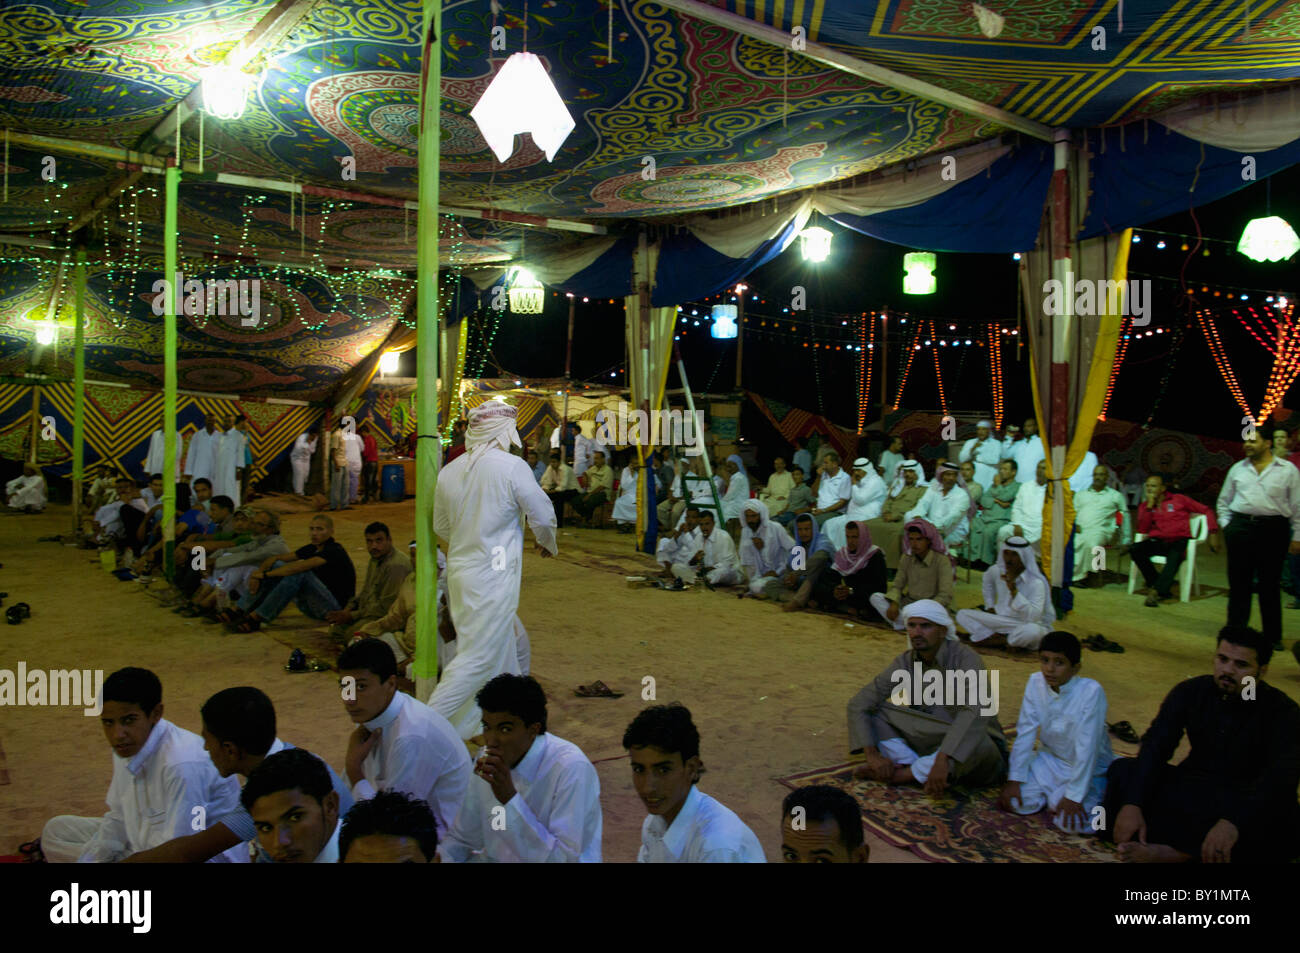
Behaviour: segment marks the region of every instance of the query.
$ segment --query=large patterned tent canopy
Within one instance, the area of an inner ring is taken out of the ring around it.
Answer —
[[[1300,76],[1300,0],[988,0],[1001,32],[985,35],[970,3],[941,0],[664,0],[479,0],[448,0],[442,18],[442,202],[482,217],[450,215],[441,228],[442,261],[451,267],[506,261],[625,236],[637,220],[676,225],[690,216],[744,206],[754,215],[790,205],[796,194],[1000,139],[1006,150],[988,174],[1008,190],[982,199],[991,208],[1022,196],[1031,225],[1041,210],[1045,147],[1034,128],[1114,126],[1150,117],[1184,104],[1287,84]],[[230,331],[187,318],[182,359],[204,368],[181,386],[239,386],[313,397],[392,328],[404,297],[362,271],[413,267],[416,217],[402,203],[415,199],[421,5],[413,0],[9,0],[0,11],[0,122],[17,138],[6,155],[7,200],[0,209],[0,244],[8,240],[0,282],[0,371],[15,372],[32,338],[20,319],[35,309],[63,308],[57,263],[67,227],[93,222],[91,374],[104,380],[156,381],[159,333],[148,303],[161,231],[159,176],[125,167],[106,148],[166,153],[171,134],[151,136],[178,108],[197,109],[202,73],[252,39],[255,52],[243,68],[254,84],[241,119],[188,118],[179,137],[184,161],[203,159],[204,175],[187,173],[181,189],[181,255],[188,269],[263,274],[283,303],[279,337],[236,357]],[[490,154],[469,112],[510,53],[525,49],[540,56],[577,125],[551,163],[525,135],[505,164]],[[937,94],[927,97],[828,64],[817,48],[933,84]],[[511,215],[566,220],[610,237],[522,225]],[[688,246],[677,253],[722,274],[728,267]],[[590,285],[593,294],[620,294],[628,278],[620,273],[609,287]],[[71,140],[81,146],[56,150],[33,136]],[[272,185],[288,182],[308,187],[297,199]],[[972,100],[998,107],[1014,118],[969,108]],[[604,259],[594,269],[619,272],[624,259]],[[989,247],[980,237],[936,247]],[[905,228],[894,240],[920,242]],[[1014,249],[1019,233],[998,239]]]

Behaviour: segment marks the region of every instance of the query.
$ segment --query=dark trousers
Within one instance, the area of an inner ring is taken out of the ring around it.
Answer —
[[[372,502],[377,501],[379,497],[378,461],[364,461],[362,467],[361,478],[364,498]]]
[[[1186,557],[1186,550],[1188,539],[1185,537],[1171,540],[1149,538],[1135,544],[1131,547],[1129,555],[1141,573],[1147,586],[1153,586],[1162,599],[1170,596],[1171,588],[1177,577],[1178,571]],[[1166,561],[1162,571],[1157,575],[1151,556],[1164,556]]]
[[[546,493],[554,505],[557,523],[557,528],[562,528],[564,524],[564,506],[567,501],[574,498],[578,495],[576,490],[568,490],[564,491]]]
[[[1282,639],[1280,581],[1283,562],[1287,557],[1291,533],[1289,521],[1284,517],[1251,517],[1235,513],[1223,532],[1227,552],[1229,591],[1227,620],[1229,624],[1247,625],[1249,621],[1253,589],[1257,578],[1262,633],[1275,644]]]
[[[574,498],[570,504],[576,512],[584,519],[590,519],[595,511],[607,501],[606,492],[601,489]]]

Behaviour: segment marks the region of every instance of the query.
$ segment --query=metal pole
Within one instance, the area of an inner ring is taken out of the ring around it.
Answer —
[[[163,506],[162,517],[164,561],[164,574],[169,581],[174,578],[174,528],[176,497],[175,467],[179,451],[176,438],[177,395],[177,324],[176,307],[179,290],[175,285],[177,258],[177,202],[181,170],[177,165],[167,167],[165,181],[164,232],[164,278],[167,290],[164,317],[164,417]]]
[[[1045,521],[1051,528],[1049,581],[1053,587],[1064,584],[1063,565],[1066,540],[1064,484],[1066,476],[1064,472],[1066,452],[1070,347],[1074,305],[1071,247],[1071,154],[1072,146],[1069,131],[1057,130],[1054,146],[1054,168],[1050,201],[1052,275],[1066,291],[1062,296],[1060,313],[1050,316],[1050,365],[1048,369],[1050,402],[1042,409],[1047,419],[1040,421],[1047,458],[1050,500]]]
[[[439,176],[441,64],[441,0],[423,0],[423,73],[418,158],[417,279],[417,365],[416,530],[417,549],[416,576],[416,650],[414,668],[417,698],[426,702],[435,688],[438,667],[437,644],[437,553],[433,522],[437,475],[442,453],[437,421],[438,331]]]
[[[567,430],[569,397],[571,386],[571,369],[572,349],[576,302],[575,294],[568,293],[569,309],[566,348],[565,379],[565,385],[562,414],[562,419],[560,425],[561,453],[563,457],[563,441]]]
[[[882,325],[881,342],[881,369],[880,374],[882,411],[881,422],[882,432],[885,428],[886,415],[888,411],[887,406],[887,348],[888,318],[887,313],[882,313],[881,318]]]
[[[743,341],[743,329],[745,313],[745,292],[749,289],[743,283],[739,285],[737,327],[737,359],[735,381],[735,387],[737,391],[742,390]]]
[[[84,482],[84,410],[85,398],[84,309],[86,274],[86,250],[83,246],[77,250],[75,277],[74,379],[73,460],[72,488],[73,492],[73,533],[79,533],[81,526],[81,511]]]

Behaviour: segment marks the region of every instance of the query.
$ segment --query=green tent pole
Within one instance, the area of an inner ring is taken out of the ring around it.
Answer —
[[[177,256],[177,206],[180,169],[174,163],[166,168],[163,247],[164,255],[164,278],[167,290],[164,317],[164,413],[163,426],[164,438],[163,485],[164,489],[162,518],[165,577],[170,581],[174,578],[174,528],[176,501],[175,467],[180,449],[176,439],[177,395],[177,324],[176,307],[179,288],[175,287]]]
[[[437,413],[438,343],[438,270],[440,223],[439,215],[441,48],[441,0],[423,0],[423,81],[421,89],[421,117],[418,154],[417,298],[417,366],[416,530],[417,552],[416,577],[416,647],[414,671],[417,698],[426,702],[435,687],[438,668],[437,645],[437,565],[433,518],[437,473],[441,455]]]
[[[85,378],[84,333],[85,316],[86,252],[82,246],[77,252],[75,280],[74,379],[73,467],[72,479],[74,534],[79,534],[81,527],[81,508],[84,489],[84,424]]]

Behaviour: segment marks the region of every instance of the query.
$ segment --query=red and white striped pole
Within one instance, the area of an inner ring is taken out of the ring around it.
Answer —
[[[1050,582],[1053,587],[1062,585],[1064,580],[1063,564],[1066,541],[1064,485],[1066,476],[1064,469],[1068,442],[1069,384],[1074,297],[1073,264],[1071,253],[1071,142],[1069,130],[1057,128],[1054,135],[1054,169],[1051,184],[1050,228],[1051,233],[1052,275],[1062,290],[1059,309],[1050,316],[1050,332],[1049,406],[1043,409],[1046,417],[1044,438],[1049,471],[1050,512],[1046,515],[1051,525],[1050,556]]]

